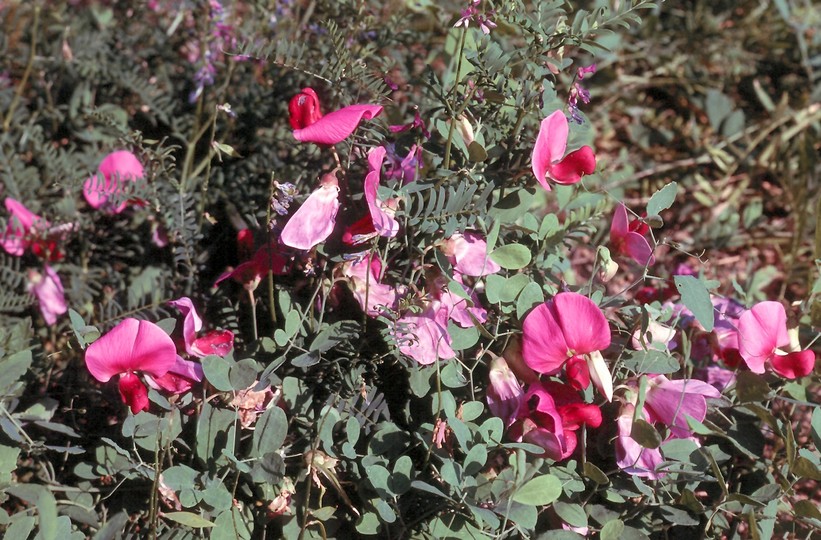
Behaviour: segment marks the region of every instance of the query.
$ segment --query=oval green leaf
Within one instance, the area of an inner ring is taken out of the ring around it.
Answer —
[[[561,481],[556,477],[549,474],[534,478],[525,484],[513,494],[512,500],[519,503],[528,505],[539,506],[550,504],[557,500],[562,492],[562,488]]]

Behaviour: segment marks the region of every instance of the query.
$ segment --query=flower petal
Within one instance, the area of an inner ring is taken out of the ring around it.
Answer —
[[[738,322],[739,344],[739,351],[750,370],[760,374],[765,372],[764,364],[774,356],[777,347],[790,343],[786,328],[786,311],[781,303],[770,301],[765,301],[757,304],[740,316]]]
[[[142,371],[157,377],[164,375],[175,363],[177,356],[173,340],[158,326],[151,322],[128,318],[123,321],[88,347],[85,357],[87,367],[93,376],[100,382],[106,382],[115,375],[135,371]]]
[[[210,355],[215,355],[220,357],[224,357],[230,352],[233,347],[234,341],[234,334],[229,330],[214,330],[195,340],[192,345],[190,354],[199,357],[204,357]]]
[[[370,119],[380,114],[383,108],[379,105],[363,104],[349,106],[325,115],[312,124],[301,129],[294,129],[293,134],[298,141],[329,145],[337,144],[351,135],[363,119]]]
[[[599,307],[587,297],[574,292],[558,293],[553,299],[558,322],[562,330],[567,346],[577,355],[603,350],[610,346],[611,335],[608,323]]]
[[[642,266],[646,266],[654,264],[655,260],[653,254],[653,250],[648,240],[643,236],[635,232],[630,232],[625,236],[623,245],[627,255]]]
[[[386,154],[386,150],[383,146],[372,148],[368,155],[369,167],[369,172],[366,176],[363,188],[366,201],[368,205],[374,229],[381,236],[391,238],[397,235],[399,228],[399,224],[393,217],[383,209],[385,203],[378,199],[377,191],[380,181],[382,163]]]
[[[594,152],[592,148],[588,146],[584,146],[570,153],[557,163],[551,164],[548,169],[548,174],[555,182],[565,185],[577,183],[581,180],[582,176],[591,174],[595,172],[596,164],[596,160]]]
[[[421,365],[428,365],[434,363],[438,359],[450,359],[456,356],[450,345],[451,339],[446,328],[441,325],[435,318],[435,307],[430,307],[421,314],[409,314],[402,317],[397,321],[397,334],[396,338],[400,352],[414,359]]]
[[[147,411],[149,408],[149,402],[146,387],[135,374],[130,372],[122,374],[117,385],[122,399],[130,408],[134,415],[142,411]]]
[[[815,353],[810,350],[794,352],[783,355],[775,354],[771,359],[773,370],[781,376],[789,379],[793,379],[803,377],[811,373],[815,366]]]
[[[553,302],[546,302],[533,309],[526,317],[523,324],[522,354],[526,364],[532,369],[539,373],[553,374],[559,371],[568,359],[567,353],[569,349],[564,336],[562,329],[557,320]]]
[[[30,274],[30,291],[37,297],[40,310],[47,325],[51,325],[55,324],[58,316],[66,313],[68,309],[65,298],[64,289],[58,274],[49,266],[45,266],[45,275],[39,275],[38,273]]]
[[[645,401],[644,410],[650,422],[660,422],[669,427],[672,435],[677,438],[688,438],[692,433],[685,417],[691,417],[700,422],[704,420],[707,410],[706,397],[717,398],[721,395],[717,389],[705,382],[693,379],[669,380],[664,375],[658,375],[648,381],[648,388]]]
[[[196,333],[200,331],[202,327],[202,321],[197,313],[192,301],[187,297],[181,297],[180,299],[168,302],[170,305],[178,309],[184,317],[183,324],[183,338],[186,352],[192,355],[192,346],[196,337]]]
[[[566,148],[569,129],[567,118],[561,110],[557,110],[541,121],[540,128],[532,154],[532,170],[537,180],[547,191],[551,189],[547,181],[547,174],[554,161],[561,159]]]
[[[309,250],[329,237],[333,230],[336,222],[336,216],[340,206],[338,198],[339,188],[334,182],[322,185],[309,196],[303,204],[288,221],[283,229],[280,239],[284,245],[297,249]]]
[[[498,272],[502,268],[488,256],[487,243],[481,234],[467,230],[464,234],[455,233],[447,242],[447,250],[451,252],[455,262],[453,267],[455,271],[468,276],[480,277]]]

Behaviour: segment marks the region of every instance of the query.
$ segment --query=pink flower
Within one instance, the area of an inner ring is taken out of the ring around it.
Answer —
[[[401,133],[415,128],[419,128],[422,134],[426,139],[430,139],[431,134],[427,129],[424,122],[421,118],[418,108],[416,108],[414,116],[414,120],[410,123],[402,125],[390,125],[388,130],[394,133]]]
[[[632,431],[633,419],[635,409],[634,405],[628,403],[622,406],[620,414],[617,418],[617,426],[618,430],[615,447],[617,464],[620,469],[632,475],[654,479],[659,478],[665,474],[656,470],[663,460],[660,450],[644,448],[630,436]]]
[[[524,402],[525,392],[517,377],[509,367],[504,358],[494,356],[490,363],[489,378],[490,385],[487,389],[487,401],[492,414],[502,419],[507,427],[512,424]]]
[[[338,182],[334,171],[324,176],[319,188],[312,193],[288,221],[282,231],[280,238],[284,245],[301,250],[309,250],[329,237],[333,230],[336,222],[336,216],[340,206],[338,198],[339,189]]]
[[[166,374],[160,377],[153,377],[147,374],[145,375],[147,383],[154,388],[163,390],[171,394],[181,394],[189,391],[193,387],[194,383],[201,382],[204,376],[202,365],[200,363],[186,360],[177,355],[175,364],[171,366]]]
[[[777,302],[766,301],[758,303],[739,317],[738,326],[740,353],[748,367],[755,373],[765,373],[764,364],[769,362],[775,372],[786,378],[792,379],[805,376],[813,371],[815,363],[815,353],[809,350],[791,352],[792,348],[786,325],[786,313],[783,305]]]
[[[398,297],[403,291],[392,286],[380,283],[382,264],[378,256],[374,254],[368,254],[356,261],[345,264],[342,271],[343,275],[348,278],[350,287],[356,300],[368,316],[375,317],[391,309],[395,309]]]
[[[457,232],[444,242],[442,249],[453,265],[453,269],[463,275],[478,277],[498,272],[501,268],[496,262],[489,258],[487,251],[487,244],[484,238],[478,233],[467,231],[463,234]]]
[[[716,388],[702,381],[693,379],[669,380],[662,374],[649,379],[647,389],[643,411],[648,421],[652,423],[658,422],[668,427],[673,438],[689,438],[692,434],[687,422],[687,416],[701,422],[705,419],[707,410],[706,398],[718,398],[722,395]]]
[[[364,194],[369,210],[375,232],[381,236],[391,238],[397,235],[400,226],[393,216],[395,210],[391,208],[387,202],[382,200],[378,199],[377,191],[380,180],[381,169],[386,153],[386,149],[380,146],[372,149],[368,154],[369,170],[364,181]]]
[[[545,374],[556,374],[567,364],[566,373],[580,388],[587,388],[591,379],[598,389],[609,401],[612,397],[612,378],[600,352],[610,346],[611,337],[608,324],[602,312],[590,299],[572,291],[558,294],[551,300],[533,309],[526,317],[523,323],[523,356],[525,361],[534,371]]]
[[[196,334],[202,329],[202,320],[197,313],[192,301],[186,296],[168,303],[180,311],[183,315],[183,338],[185,349],[188,354],[201,358],[210,355],[225,357],[233,347],[234,334],[228,330],[219,331],[214,330],[201,337],[197,338]]]
[[[312,142],[317,144],[334,145],[349,137],[356,129],[363,119],[370,119],[379,115],[382,110],[382,106],[370,104],[362,104],[352,105],[322,116],[319,107],[319,102],[315,92],[310,88],[304,88],[302,92],[293,98],[289,104],[291,126],[294,128],[293,135],[299,142]]]
[[[288,272],[289,262],[280,251],[280,246],[272,241],[262,246],[256,251],[251,259],[240,263],[236,268],[227,271],[220,275],[215,282],[215,286],[230,277],[248,290],[255,290],[262,278],[270,271],[275,275],[282,275]],[[238,234],[238,250],[241,257],[248,257],[253,249],[253,237],[248,235],[249,230],[245,229]]]
[[[48,221],[30,211],[26,206],[12,198],[5,198],[5,205],[10,214],[10,219],[5,230],[0,238],[0,246],[11,255],[21,257],[26,250],[47,261],[57,261],[63,259],[63,254],[58,245],[58,238],[67,231],[73,229],[74,225],[68,224],[53,228]]]
[[[395,332],[396,340],[400,352],[414,359],[421,365],[429,365],[440,359],[450,359],[456,356],[451,346],[451,339],[447,329],[447,314],[441,309],[438,301],[433,301],[421,314],[409,313],[404,315],[397,320]]]
[[[61,281],[58,275],[50,266],[46,265],[44,269],[45,275],[41,274],[35,270],[29,270],[28,275],[28,290],[38,298],[40,310],[47,325],[51,325],[55,324],[58,316],[67,312],[68,308],[65,300],[64,291]]]
[[[557,110],[542,121],[538,136],[532,154],[532,170],[539,183],[547,190],[551,189],[547,181],[548,177],[560,184],[571,184],[579,182],[583,175],[595,172],[596,162],[594,152],[589,146],[585,146],[564,156],[566,148],[569,130],[567,119],[561,110]]]
[[[94,378],[101,382],[108,382],[112,377],[119,375],[119,390],[124,403],[128,404],[134,414],[149,408],[147,390],[135,373],[143,372],[155,378],[159,378],[166,374],[177,362],[176,349],[172,339],[157,325],[147,321],[127,318],[88,347],[85,357],[87,367]]]
[[[473,327],[475,322],[484,323],[487,319],[487,311],[480,305],[478,296],[475,291],[470,291],[463,283],[460,274],[455,273],[452,284],[448,284],[446,278],[441,274],[430,279],[429,289],[433,297],[441,303],[440,310],[444,311],[447,319],[450,319],[463,328]],[[459,293],[455,291],[454,287],[460,287]]]
[[[653,250],[644,235],[648,226],[637,219],[629,224],[627,210],[624,204],[620,202],[615,211],[610,230],[610,242],[617,254],[631,258],[641,265],[646,266],[654,264]]]
[[[128,205],[129,201],[122,201],[116,207],[110,198],[127,192],[125,182],[134,182],[144,177],[144,170],[142,165],[134,154],[128,151],[121,150],[109,154],[103,159],[98,168],[98,174],[87,179],[84,184],[83,193],[87,201],[93,208],[102,210],[110,214],[120,214]],[[103,175],[102,181],[98,175]]]

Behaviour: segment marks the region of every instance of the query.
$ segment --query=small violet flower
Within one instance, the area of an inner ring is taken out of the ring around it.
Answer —
[[[652,248],[645,235],[649,228],[645,223],[639,220],[628,221],[627,209],[622,202],[616,208],[610,228],[610,242],[616,254],[631,258],[642,266],[652,265],[655,261]]]
[[[788,379],[800,378],[812,372],[815,365],[815,353],[810,350],[801,351],[792,346],[786,323],[786,313],[783,305],[777,302],[765,301],[757,304],[742,314],[738,320],[738,333],[739,351],[747,366],[755,373],[765,373],[764,365],[769,362],[775,372]]]
[[[118,385],[123,402],[129,406],[134,414],[149,408],[149,402],[146,388],[137,375],[139,371],[160,379],[177,363],[176,349],[172,339],[159,326],[150,322],[129,318],[124,320],[88,347],[85,356],[86,365],[93,377],[103,383],[108,382],[112,377],[119,376]]]
[[[317,144],[332,145],[339,143],[351,135],[363,119],[371,119],[379,115],[383,109],[381,105],[365,104],[360,104],[348,106],[323,116],[320,110],[318,97],[313,89],[305,88],[289,102],[290,121],[294,137],[301,142],[312,142]]]
[[[542,121],[535,145],[532,154],[532,170],[538,182],[547,190],[551,189],[547,181],[548,178],[560,184],[573,184],[579,182],[583,175],[594,173],[596,166],[596,157],[591,147],[585,146],[564,156],[569,133],[569,128],[567,119],[561,110],[557,110]]]
[[[93,208],[98,209],[110,214],[120,214],[128,205],[129,201],[125,200],[115,206],[111,199],[127,192],[126,182],[135,182],[144,177],[144,170],[142,165],[134,154],[128,151],[120,150],[107,155],[101,162],[98,168],[98,174],[87,179],[83,187],[83,194],[87,201]]]
[[[612,377],[600,351],[609,347],[611,339],[608,323],[600,309],[589,299],[575,292],[564,292],[556,295],[553,299],[538,306],[527,315],[523,323],[523,357],[528,366],[538,373],[555,374],[564,369],[574,388],[586,388],[592,381],[602,395],[611,401],[613,393]]]

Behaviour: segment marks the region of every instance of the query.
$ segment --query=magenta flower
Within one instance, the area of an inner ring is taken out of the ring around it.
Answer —
[[[329,237],[333,230],[336,222],[336,218],[340,205],[338,198],[339,189],[338,182],[334,171],[324,176],[318,189],[314,191],[288,221],[282,231],[280,238],[283,244],[296,249],[309,250]]]
[[[786,313],[783,305],[777,302],[765,301],[757,304],[740,316],[738,322],[738,339],[741,355],[748,367],[755,373],[764,373],[764,366],[768,361],[775,372],[786,378],[792,379],[805,376],[813,371],[815,363],[815,354],[812,350],[794,351],[786,326]]]
[[[584,403],[575,391],[568,385],[553,381],[544,381],[529,385],[521,407],[517,414],[517,419],[510,428],[508,435],[515,440],[529,442],[540,446],[545,449],[545,456],[557,461],[565,459],[571,455],[577,446],[577,437],[575,432],[583,426],[598,427],[602,420],[601,411],[597,406]]]
[[[526,363],[536,372],[546,374],[556,374],[565,366],[568,377],[582,388],[587,388],[591,379],[597,388],[609,401],[612,397],[612,378],[600,352],[610,346],[611,336],[608,324],[601,310],[589,299],[576,292],[558,293],[553,299],[533,309],[526,317],[523,323],[523,356]]]
[[[395,210],[385,201],[379,199],[377,192],[380,180],[381,169],[386,153],[386,149],[381,146],[372,149],[368,154],[369,170],[364,181],[364,194],[370,213],[374,229],[380,236],[391,238],[397,235],[400,226],[393,216]]]
[[[45,261],[57,261],[63,259],[63,254],[58,246],[58,242],[66,232],[73,230],[74,224],[66,224],[54,227],[46,220],[30,211],[26,206],[12,198],[5,198],[5,205],[10,214],[10,218],[0,240],[0,246],[11,255],[21,257],[27,250]]]
[[[532,154],[532,171],[539,182],[547,191],[551,189],[547,181],[548,177],[559,184],[571,184],[579,182],[583,175],[594,173],[596,165],[596,157],[591,147],[585,146],[564,156],[569,133],[569,128],[567,119],[561,110],[557,110],[542,121],[537,139]]]
[[[610,228],[610,242],[617,254],[631,258],[641,265],[646,266],[654,264],[653,250],[644,234],[648,228],[645,224],[638,220],[628,222],[627,208],[621,202],[616,208]]]
[[[647,421],[654,423],[658,422],[668,427],[673,438],[689,438],[692,434],[687,422],[687,416],[701,422],[705,419],[707,410],[706,398],[718,398],[722,395],[717,389],[705,382],[693,379],[669,380],[662,374],[649,379],[643,411]]]
[[[302,92],[293,98],[289,104],[291,126],[294,128],[293,135],[299,142],[312,142],[317,144],[334,145],[349,137],[356,129],[363,119],[370,119],[379,115],[384,107],[371,104],[362,104],[352,105],[322,116],[317,95],[311,88],[304,88]]]
[[[88,178],[85,182],[83,188],[83,193],[89,205],[96,209],[100,209],[109,214],[120,214],[128,205],[129,201],[123,201],[117,206],[109,199],[113,196],[127,192],[126,182],[135,182],[144,177],[144,170],[142,165],[134,154],[128,151],[121,150],[108,154],[101,162],[98,168],[98,174]]]
[[[163,390],[171,394],[180,394],[188,391],[193,387],[194,383],[201,382],[204,376],[202,365],[198,362],[189,361],[177,356],[175,364],[171,366],[166,374],[160,377],[153,377],[147,374],[145,375],[146,381],[152,388],[159,390]]]
[[[663,459],[661,453],[658,448],[654,449],[644,448],[630,436],[632,431],[633,419],[635,409],[634,405],[628,403],[622,406],[620,414],[617,418],[617,426],[618,430],[615,442],[616,460],[619,468],[632,475],[654,479],[659,478],[665,474],[657,470]]]
[[[186,352],[190,355],[201,358],[210,355],[222,357],[226,356],[233,346],[234,334],[228,330],[219,331],[214,330],[201,337],[197,338],[197,334],[202,329],[203,323],[189,297],[183,297],[168,303],[180,311],[183,316],[183,339]]]
[[[66,302],[64,294],[64,288],[58,275],[50,266],[46,265],[44,269],[44,274],[41,274],[35,270],[29,270],[28,275],[28,290],[37,297],[41,313],[47,325],[52,325],[56,323],[57,317],[67,312],[68,308]]]
[[[415,181],[417,176],[418,170],[422,169],[424,165],[422,158],[422,147],[415,144],[410,148],[407,155],[402,159],[396,152],[394,144],[390,143],[386,145],[388,162],[386,172],[386,178],[400,180],[403,185]]]
[[[501,268],[496,262],[489,258],[486,241],[479,233],[467,231],[463,234],[459,233],[453,234],[442,246],[443,251],[453,265],[453,269],[463,275],[478,277],[498,272]]]
[[[142,372],[158,379],[166,374],[177,362],[176,350],[172,339],[157,325],[147,321],[127,318],[88,347],[85,357],[87,367],[94,378],[103,383],[108,382],[113,376],[119,376],[118,386],[123,402],[128,404],[134,414],[149,408],[147,389],[135,373]]]

